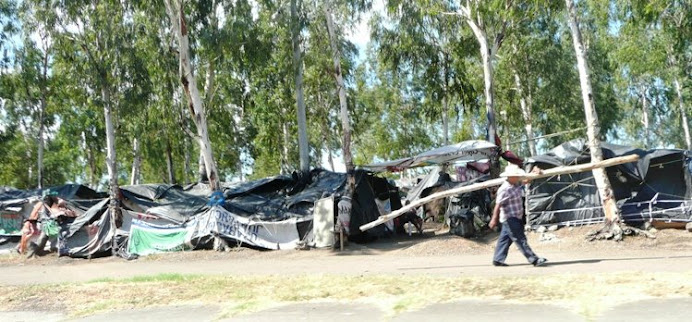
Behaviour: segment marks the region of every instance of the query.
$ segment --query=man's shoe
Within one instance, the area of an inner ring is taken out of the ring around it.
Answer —
[[[532,264],[536,267],[543,266],[547,261],[547,259],[543,258],[539,258]]]
[[[509,265],[503,262],[493,261],[493,266],[504,267],[509,266]]]

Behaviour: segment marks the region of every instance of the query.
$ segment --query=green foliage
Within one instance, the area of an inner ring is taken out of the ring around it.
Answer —
[[[141,142],[141,182],[169,182],[167,159],[170,154],[175,183],[195,181],[199,148],[187,102],[181,90],[177,50],[162,0],[112,1],[88,1],[0,0],[0,175],[0,184],[32,189],[37,183],[38,128],[45,127],[44,185],[80,181],[102,189],[106,184],[104,103],[114,108],[119,183],[128,183],[134,155],[133,138]],[[331,52],[322,6],[331,4],[346,85],[353,137],[353,153],[356,164],[400,158],[443,144],[443,115],[448,114],[450,141],[484,138],[487,124],[483,103],[483,74],[478,42],[455,2],[386,0],[384,10],[374,10],[372,0],[304,0],[300,16],[305,92],[312,164],[319,167],[324,153],[339,159],[342,133]],[[222,180],[266,177],[298,168],[298,151],[289,0],[187,1],[185,7],[194,73],[204,100],[213,151]],[[577,2],[603,138],[644,147],[642,96],[647,99],[651,130],[648,139],[650,147],[683,147],[682,113],[690,113],[692,78],[692,7],[687,0],[611,0]],[[505,143],[526,138],[514,75],[516,69],[533,110],[533,135],[540,136],[584,127],[584,114],[574,52],[562,2],[537,0],[515,1],[494,0],[471,2],[475,17],[480,17],[491,43],[501,35],[502,47],[494,62],[495,101],[499,134]],[[371,39],[365,55],[361,55],[350,34],[370,14]],[[538,141],[539,151],[586,134],[582,130]],[[526,144],[511,146],[520,155],[529,154]],[[674,82],[681,82],[682,100],[678,97]],[[104,102],[103,89],[110,92],[110,101]]]

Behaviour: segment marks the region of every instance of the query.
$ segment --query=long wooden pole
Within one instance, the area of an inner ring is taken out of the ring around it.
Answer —
[[[506,178],[498,178],[484,182],[456,188],[436,193],[418,200],[395,211],[389,214],[380,216],[377,220],[359,227],[361,231],[365,231],[384,223],[403,214],[412,209],[435,200],[496,186],[500,185],[505,182]],[[628,156],[618,157],[605,160],[599,162],[570,166],[565,166],[544,170],[539,174],[528,174],[522,177],[522,180],[532,180],[559,175],[583,172],[589,171],[598,168],[604,168],[626,163],[635,162],[640,159],[638,155],[630,155]]]

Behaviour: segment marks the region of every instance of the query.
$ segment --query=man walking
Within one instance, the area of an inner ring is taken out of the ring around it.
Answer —
[[[529,246],[525,235],[522,220],[524,213],[524,209],[522,201],[523,188],[521,181],[526,174],[526,172],[515,165],[509,164],[499,176],[507,178],[507,181],[502,184],[497,192],[495,205],[492,218],[489,224],[490,229],[497,226],[498,222],[502,224],[500,235],[496,247],[493,260],[493,266],[508,266],[505,262],[509,248],[514,242],[529,262],[535,266],[542,266],[547,260],[536,255]]]

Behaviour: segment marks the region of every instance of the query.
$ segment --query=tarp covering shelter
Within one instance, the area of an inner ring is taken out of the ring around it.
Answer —
[[[83,185],[75,184],[67,184],[60,186],[52,187],[44,189],[24,190],[20,190],[8,187],[4,187],[0,188],[0,236],[21,236],[21,227],[23,220],[29,217],[30,213],[34,206],[41,198],[44,192],[48,190],[57,194],[57,196],[68,201],[71,208],[79,215],[85,212],[96,204],[101,199],[106,197],[106,194],[97,192]]]
[[[316,169],[304,175],[278,176],[254,181],[231,184],[222,184],[220,199],[210,198],[210,193],[206,184],[195,184],[184,187],[178,185],[150,184],[120,187],[122,217],[116,221],[115,217],[109,215],[107,196],[82,186],[54,189],[75,208],[75,204],[88,202],[91,206],[78,209],[79,216],[66,228],[60,254],[69,256],[86,258],[109,255],[116,253],[122,256],[141,255],[164,251],[210,248],[214,240],[220,238],[231,244],[240,244],[263,249],[283,249],[295,247],[298,242],[310,240],[312,231],[313,209],[316,201],[327,196],[340,196],[345,190],[346,174]],[[386,180],[363,170],[358,170],[354,173],[356,180],[351,218],[351,233],[355,240],[370,240],[383,233],[383,229],[360,232],[358,226],[372,221],[380,216],[375,199],[389,199],[393,210],[401,207],[397,189]],[[39,201],[41,190],[23,191],[5,188],[0,195],[0,208],[25,200]],[[20,215],[17,229],[21,227],[21,220],[26,216]]]
[[[692,192],[689,151],[674,149],[662,149],[644,150],[626,146],[602,143],[602,150],[604,159],[635,154],[640,156],[640,160],[635,163],[624,164],[606,169],[623,219],[627,222],[634,223],[646,220],[691,221],[692,203],[690,199]],[[594,223],[602,221],[604,216],[599,195],[591,171],[540,179],[533,182],[527,194],[527,207],[528,222],[533,225],[546,225],[550,224],[573,225]],[[546,154],[530,158],[526,163],[529,171],[536,166],[547,169],[559,166],[581,164],[590,162],[590,154],[586,140],[578,139],[557,146]]]
[[[474,161],[488,159],[497,154],[499,149],[496,145],[484,140],[471,140],[445,146],[421,153],[413,157],[409,157],[385,162],[363,165],[362,168],[377,172],[389,171],[392,172],[400,171],[407,168],[440,165],[448,163],[463,161]]]

